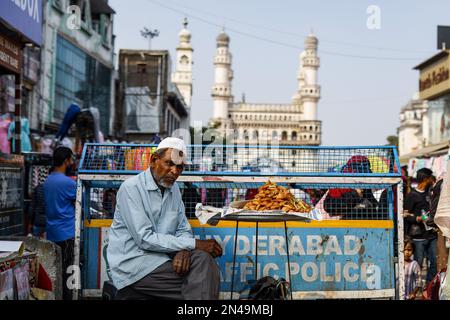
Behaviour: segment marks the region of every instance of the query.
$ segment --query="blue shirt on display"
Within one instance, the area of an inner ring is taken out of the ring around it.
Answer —
[[[53,172],[46,180],[44,184],[45,200],[45,208],[47,220],[46,230],[47,234],[47,239],[54,242],[59,242],[74,238],[75,234],[75,210],[74,203],[76,199],[76,191],[77,187],[76,182],[60,172]]]

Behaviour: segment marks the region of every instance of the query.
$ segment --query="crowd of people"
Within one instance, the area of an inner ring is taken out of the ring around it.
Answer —
[[[433,171],[427,168],[419,169],[414,180],[404,179],[404,191],[405,191],[403,208],[404,230],[405,292],[404,299],[431,299],[430,293],[434,289],[430,286],[437,284],[433,279],[446,269],[449,249],[446,248],[445,239],[442,233],[434,222],[434,218],[437,210],[442,187],[443,179],[438,179],[433,175]]]

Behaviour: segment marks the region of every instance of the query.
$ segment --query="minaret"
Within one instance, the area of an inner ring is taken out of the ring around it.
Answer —
[[[300,66],[298,76],[298,92],[293,96],[293,104],[303,104],[303,110],[304,120],[317,120],[317,104],[320,97],[320,87],[318,84],[318,69],[320,65],[320,60],[317,54],[318,40],[312,33],[305,39],[305,49],[300,55]]]
[[[191,32],[187,28],[188,22],[185,17],[183,24],[183,29],[180,31],[179,36],[180,43],[176,49],[176,67],[175,71],[172,75],[172,81],[177,87],[182,95],[188,109],[188,113],[187,126],[182,126],[189,129],[191,109],[190,111],[191,104],[192,92],[192,63],[193,49],[190,42],[191,36]]]
[[[231,68],[232,57],[229,51],[229,44],[230,40],[228,35],[223,30],[218,36],[216,40],[217,42],[217,46],[216,55],[214,59],[215,76],[214,81],[214,85],[212,89],[212,95],[214,108],[213,117],[213,122],[221,124],[222,129],[228,118],[228,106],[233,100],[231,83],[233,78],[233,72]]]

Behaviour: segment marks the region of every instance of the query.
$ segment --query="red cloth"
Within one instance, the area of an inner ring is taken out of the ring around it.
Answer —
[[[352,156],[344,167],[342,171],[344,173],[349,173],[358,172],[358,170],[354,170],[353,164],[354,165],[359,164],[357,165],[365,164],[370,171],[370,162],[366,156],[362,156],[358,155],[359,156]],[[345,188],[340,189],[330,189],[329,194],[330,198],[339,198],[343,196],[343,195],[352,191],[352,189],[347,188]]]
[[[39,264],[38,279],[38,281],[36,287],[42,289],[49,291],[53,291],[52,287],[53,288],[51,280],[44,268],[43,268],[41,264]]]

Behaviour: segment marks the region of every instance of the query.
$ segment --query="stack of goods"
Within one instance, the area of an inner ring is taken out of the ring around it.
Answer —
[[[257,193],[253,200],[249,200],[244,207],[244,209],[251,210],[260,211],[281,210],[287,213],[298,212],[302,213],[311,211],[312,209],[309,205],[304,202],[300,200],[295,198],[293,194],[287,189],[281,186],[278,186],[274,183],[268,181],[265,185],[259,188]]]
[[[149,167],[151,154],[153,153],[155,148],[147,147],[137,147],[139,148],[130,149],[125,151],[125,170],[145,170]]]

